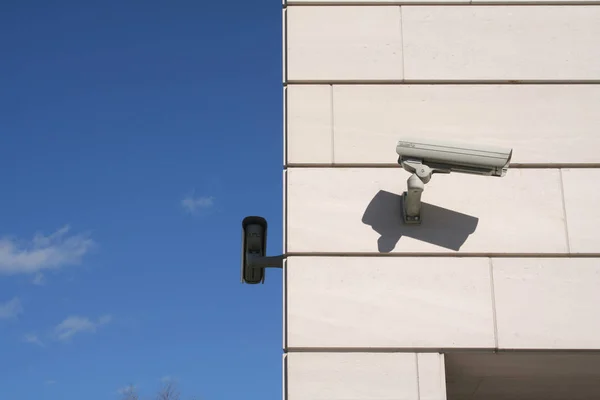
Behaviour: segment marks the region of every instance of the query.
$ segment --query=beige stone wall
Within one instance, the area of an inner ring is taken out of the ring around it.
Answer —
[[[284,4],[285,194],[285,265],[284,396],[289,400],[446,400],[445,359],[476,376],[456,390],[469,399],[494,398],[505,385],[490,378],[504,373],[478,375],[482,369],[472,368],[479,356],[464,356],[475,351],[537,351],[534,356],[525,355],[528,366],[543,365],[542,351],[600,350],[600,111],[600,5],[593,1],[426,1],[291,1]],[[514,155],[506,177],[494,178],[459,174],[435,175],[423,192],[423,225],[406,227],[401,221],[400,198],[409,174],[398,166],[395,144],[404,135],[513,147]],[[534,377],[552,393],[535,394],[546,400],[559,392],[541,372]],[[569,392],[570,399],[587,398],[591,386],[578,385],[580,392]],[[576,383],[581,373],[580,359],[571,359]],[[515,387],[531,387],[523,379]],[[532,373],[519,369],[521,378]]]

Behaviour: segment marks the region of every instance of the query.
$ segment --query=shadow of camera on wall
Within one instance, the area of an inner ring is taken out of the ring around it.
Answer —
[[[362,218],[363,223],[371,226],[380,236],[378,240],[378,250],[382,253],[388,253],[393,251],[402,236],[406,236],[452,250],[458,251],[468,238],[470,234],[474,233],[478,224],[478,218],[423,202],[421,209],[422,220],[421,225],[404,225],[402,213],[403,207],[403,199],[401,195],[396,194],[381,190],[376,195],[369,204]]]

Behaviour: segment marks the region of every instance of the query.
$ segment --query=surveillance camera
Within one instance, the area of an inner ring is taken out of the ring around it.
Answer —
[[[264,282],[264,269],[258,268],[251,268],[249,265],[249,258],[258,256],[261,257],[265,255],[266,251],[266,244],[267,222],[263,217],[249,216],[242,221],[243,234],[242,241],[242,278],[244,282],[251,284],[256,284]]]
[[[421,224],[420,206],[421,194],[424,189],[424,185],[430,181],[433,174],[438,173],[448,173],[455,172],[496,177],[505,177],[512,155],[512,149],[435,140],[423,138],[405,138],[397,142],[396,151],[399,156],[398,162],[404,169],[412,174],[408,181],[408,190],[403,194],[404,206],[404,222],[411,224]]]
[[[241,270],[243,283],[254,284],[264,283],[265,275],[265,268],[271,267],[282,268],[283,256],[267,257],[266,254],[267,232],[267,221],[263,217],[255,216],[248,216],[242,222],[242,263]]]

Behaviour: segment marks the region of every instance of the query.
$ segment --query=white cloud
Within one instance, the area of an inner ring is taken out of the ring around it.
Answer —
[[[136,385],[129,385],[124,387],[117,389],[117,393],[124,396],[127,395],[131,396],[129,398],[137,399],[137,391],[138,389]]]
[[[110,315],[102,315],[98,320],[97,326],[98,325],[105,325],[111,322],[112,318],[112,316]]]
[[[109,315],[102,316],[95,322],[86,317],[75,316],[71,316],[67,318],[55,327],[54,331],[58,339],[62,341],[67,341],[76,334],[81,333],[95,333],[98,328],[109,323],[113,318]]]
[[[45,283],[45,279],[44,275],[40,272],[38,272],[34,277],[32,281],[32,282],[34,285],[43,286]]]
[[[13,299],[4,303],[0,303],[0,319],[7,319],[15,317],[23,312],[23,308],[19,299],[14,297]]]
[[[21,273],[34,274],[46,269],[58,269],[67,265],[74,265],[80,263],[83,256],[90,251],[95,243],[84,234],[68,235],[70,227],[66,226],[47,236],[37,233],[29,243],[5,237],[0,239],[0,274],[17,274]]]
[[[184,209],[190,213],[194,214],[198,211],[207,209],[211,208],[214,204],[214,197],[203,196],[199,197],[188,196],[182,200],[181,204]]]
[[[37,345],[41,347],[44,347],[44,344],[38,336],[34,334],[26,334],[25,336],[24,334],[23,341],[26,341],[24,342],[29,343]]]

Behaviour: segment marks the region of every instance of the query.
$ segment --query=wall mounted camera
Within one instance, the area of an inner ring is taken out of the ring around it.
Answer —
[[[265,268],[283,268],[283,255],[266,257],[267,231],[267,222],[263,217],[255,216],[247,216],[242,222],[242,250],[241,275],[242,283],[255,284],[264,283],[265,277]]]
[[[434,140],[419,138],[405,138],[398,141],[396,151],[399,156],[398,162],[404,169],[412,174],[407,181],[408,189],[403,195],[403,202],[404,206],[403,213],[404,222],[408,224],[421,224],[421,195],[425,186],[431,179],[433,174],[454,172],[497,177],[505,177],[512,155],[512,149]]]

